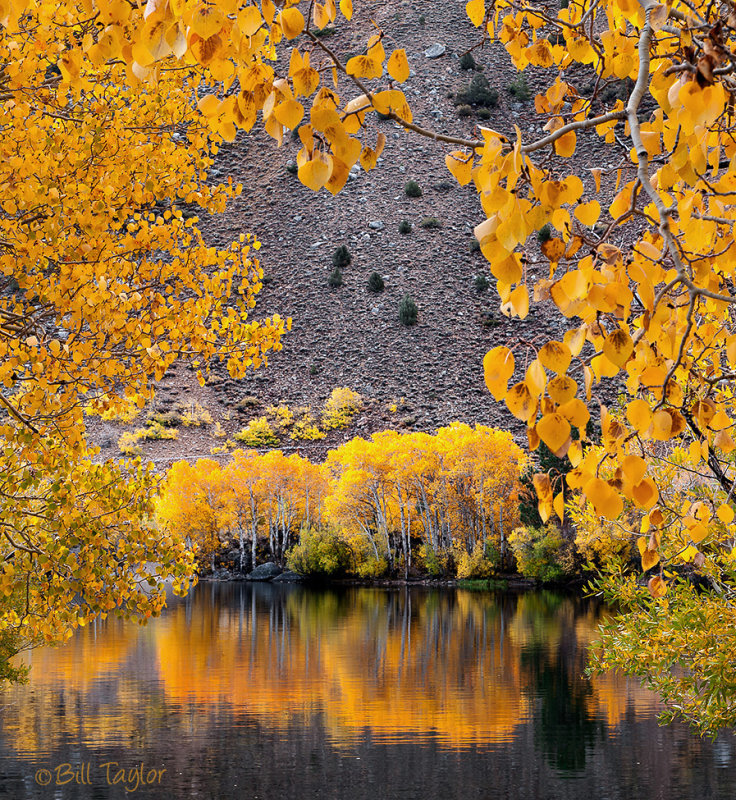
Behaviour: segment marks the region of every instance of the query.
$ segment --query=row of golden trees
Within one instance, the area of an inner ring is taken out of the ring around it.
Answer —
[[[455,423],[433,434],[384,431],[367,440],[358,436],[330,452],[324,464],[315,464],[297,454],[286,456],[280,451],[236,451],[226,466],[211,459],[200,459],[194,464],[175,462],[170,471],[158,503],[158,523],[176,528],[214,569],[216,555],[236,539],[239,549],[239,567],[254,566],[265,548],[270,558],[283,563],[290,549],[325,529],[349,552],[353,570],[364,576],[417,567],[444,570],[453,553],[456,559],[482,558],[490,548],[503,557],[509,533],[518,522],[519,477],[527,459],[508,433],[485,427]]]

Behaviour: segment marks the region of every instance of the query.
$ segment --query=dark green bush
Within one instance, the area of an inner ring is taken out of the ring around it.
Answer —
[[[481,107],[493,108],[497,106],[498,102],[498,92],[490,86],[487,78],[481,74],[476,74],[472,79],[467,89],[456,94],[455,99],[455,104],[459,106],[468,105],[475,107]]]
[[[337,248],[333,254],[332,261],[333,266],[338,269],[341,269],[350,265],[352,258],[349,251],[345,245],[342,245]]]
[[[475,253],[480,252],[481,248],[480,242],[474,238],[469,242],[469,248],[471,253]]]
[[[411,297],[407,293],[402,300],[399,307],[399,316],[400,322],[406,326],[412,326],[417,322],[418,316],[418,307]]]
[[[374,271],[369,277],[368,282],[368,290],[373,293],[378,293],[384,290],[384,282],[381,276],[378,272]]]
[[[413,180],[409,180],[405,185],[405,194],[409,197],[416,198],[422,196],[422,190],[418,183]]]
[[[490,283],[485,275],[481,274],[475,276],[474,283],[474,288],[478,293],[482,293],[486,291],[489,287]]]
[[[298,166],[295,162],[291,162],[287,164],[286,169],[287,172],[292,175],[296,175],[298,172]]]
[[[400,223],[398,229],[400,234],[408,234],[412,231],[412,226],[409,221],[404,219]]]
[[[472,106],[466,104],[463,105],[459,106],[457,110],[458,116],[463,117],[468,117],[472,115],[473,111]]]
[[[342,272],[337,266],[330,275],[328,279],[329,285],[334,288],[339,287],[343,284],[343,277]]]
[[[176,428],[183,424],[183,419],[182,415],[174,411],[167,412],[155,412],[148,415],[146,424],[149,426],[158,425],[168,428]]]
[[[475,70],[477,65],[473,56],[471,52],[466,52],[460,57],[459,61],[459,65],[461,69],[466,70]]]
[[[516,79],[509,84],[507,88],[510,94],[519,102],[528,102],[531,98],[531,91],[526,81],[526,79],[523,73],[519,73]]]
[[[537,233],[538,242],[543,243],[549,241],[552,237],[552,229],[550,224],[546,223]]]
[[[439,229],[443,227],[442,222],[435,217],[423,217],[419,224],[421,228],[430,230]]]
[[[485,120],[490,119],[491,113],[489,109],[485,107],[482,107],[477,110],[476,115],[480,119]]]

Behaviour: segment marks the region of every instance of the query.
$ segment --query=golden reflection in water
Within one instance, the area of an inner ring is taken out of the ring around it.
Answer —
[[[31,685],[12,689],[1,696],[5,737],[20,753],[31,755],[50,751],[66,736],[99,745],[137,741],[140,745],[161,716],[175,712],[190,725],[205,727],[224,714],[247,716],[275,728],[299,716],[321,715],[334,745],[348,744],[367,730],[375,743],[430,736],[447,748],[502,744],[536,713],[598,719],[611,731],[625,714],[652,715],[653,697],[633,683],[612,675],[591,682],[580,680],[585,664],[585,648],[594,636],[600,611],[592,604],[547,593],[495,597],[477,592],[352,590],[315,592],[283,587],[237,585],[214,589],[204,586],[145,627],[109,621],[79,632],[66,646],[33,652]]]

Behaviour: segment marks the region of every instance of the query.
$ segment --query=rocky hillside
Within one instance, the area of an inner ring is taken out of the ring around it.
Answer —
[[[217,365],[203,390],[185,368],[171,373],[161,384],[156,403],[160,411],[198,400],[221,426],[224,439],[213,436],[214,425],[180,428],[177,440],[142,443],[144,453],[163,467],[174,459],[204,457],[271,404],[319,408],[335,386],[347,386],[363,394],[367,406],[350,429],[331,433],[319,442],[296,442],[285,437],[283,447],[317,457],[343,439],[389,427],[430,431],[456,420],[508,427],[526,438],[516,420],[484,388],[482,356],[496,344],[558,334],[559,319],[536,306],[526,321],[509,321],[499,313],[495,290],[477,291],[475,276],[490,275],[484,258],[473,246],[472,228],[484,217],[472,186],[460,188],[443,165],[447,146],[406,132],[394,122],[372,117],[369,140],[381,129],[388,140],[378,167],[368,174],[355,167],[344,190],[337,197],[305,188],[290,169],[301,144],[288,136],[279,150],[262,130],[243,135],[220,152],[210,178],[216,182],[230,175],[244,186],[242,195],[223,216],[205,221],[203,227],[212,244],[225,245],[241,232],[254,231],[262,242],[260,257],[267,278],[255,312],[260,318],[277,313],[294,321],[283,350],[243,381],[232,381]],[[533,107],[533,97],[552,76],[527,70],[522,83],[501,45],[488,43],[472,51],[477,70],[462,69],[460,57],[481,39],[466,17],[462,0],[361,2],[356,25],[338,21],[326,43],[341,56],[357,53],[370,33],[373,19],[386,33],[385,48],[405,47],[413,73],[404,87],[418,123],[435,131],[470,136],[479,123],[514,137],[514,124],[526,131],[542,132]],[[480,111],[456,106],[455,94],[467,89],[474,76],[485,76],[498,97],[496,106]],[[130,426],[93,420],[91,430],[106,456],[115,454],[121,431],[141,426],[140,418]],[[333,253],[340,244],[346,246],[352,258],[339,287],[329,286]],[[408,328],[399,321],[399,303],[409,293],[419,308],[418,324]],[[530,252],[532,274],[548,270],[533,242]],[[368,277],[376,270],[383,278],[385,289],[376,295],[368,290]],[[591,155],[584,141],[574,168],[582,175]],[[421,197],[407,197],[405,183],[416,180],[422,191]],[[344,80],[338,91],[352,96],[358,93]],[[399,232],[403,220],[412,227],[409,233]],[[242,398],[255,398],[243,409]]]

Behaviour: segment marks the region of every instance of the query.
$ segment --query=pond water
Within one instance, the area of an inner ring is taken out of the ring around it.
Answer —
[[[587,648],[602,612],[594,602],[552,593],[494,594],[458,590],[378,589],[313,590],[297,586],[203,583],[186,600],[173,599],[164,615],[144,627],[111,619],[83,629],[66,646],[33,651],[31,683],[0,693],[0,798],[120,798],[140,795],[151,798],[346,798],[356,800],[483,798],[615,800],[736,797],[736,741],[730,732],[713,741],[697,739],[685,726],[658,727],[656,699],[632,681],[610,675],[591,681],[582,678]]]

